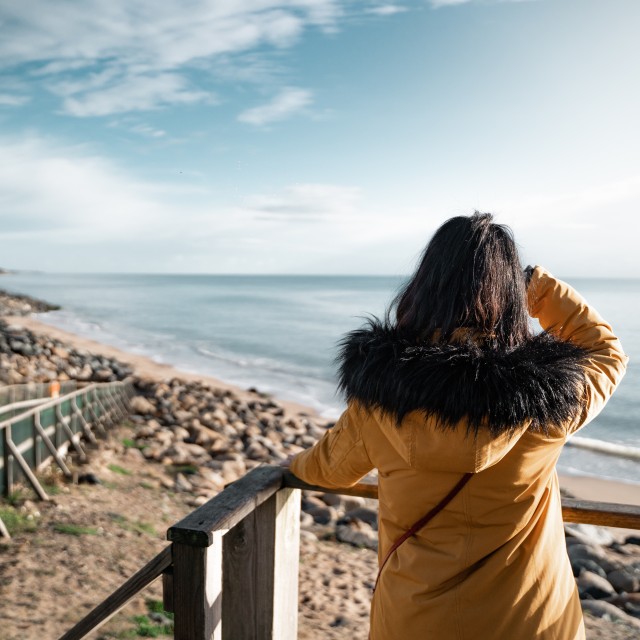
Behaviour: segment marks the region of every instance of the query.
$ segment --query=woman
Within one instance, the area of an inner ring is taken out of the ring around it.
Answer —
[[[306,482],[327,487],[349,487],[377,467],[379,483],[379,561],[392,551],[380,574],[371,609],[371,639],[575,640],[584,637],[583,613],[565,547],[556,461],[567,438],[598,415],[624,374],[627,358],[610,327],[576,291],[540,267],[523,272],[510,229],[493,223],[489,213],[450,219],[440,227],[426,248],[416,272],[394,302],[395,320],[371,320],[368,326],[345,336],[340,355],[340,384],[349,404],[337,423],[314,447],[293,458],[290,471]],[[447,495],[450,501],[424,526],[393,550],[394,543]],[[529,316],[538,319],[544,331],[534,336]]]

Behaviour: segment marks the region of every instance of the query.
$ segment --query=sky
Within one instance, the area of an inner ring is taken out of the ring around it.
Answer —
[[[540,264],[563,276],[640,277],[640,3],[635,0],[317,0],[83,0],[26,0],[0,3],[0,267],[67,272],[373,274],[408,274],[433,231],[448,217],[486,210],[513,229],[525,263]]]

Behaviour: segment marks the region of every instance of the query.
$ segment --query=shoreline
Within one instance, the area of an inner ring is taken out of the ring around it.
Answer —
[[[135,374],[142,378],[146,378],[159,382],[165,382],[173,378],[179,378],[189,382],[200,382],[209,386],[233,392],[243,399],[255,399],[256,393],[209,375],[188,372],[169,364],[157,362],[147,356],[135,354],[107,344],[61,329],[40,321],[35,315],[23,316],[5,315],[0,317],[10,325],[29,330],[38,335],[49,336],[72,345],[75,349],[84,350],[94,354],[116,359],[132,367]],[[318,412],[312,407],[291,401],[277,398],[271,394],[264,394],[270,397],[274,397],[287,412],[297,415],[321,418]],[[258,394],[262,393],[257,389]]]
[[[131,366],[135,375],[159,382],[164,382],[176,377],[191,382],[199,382],[215,388],[232,391],[243,399],[255,398],[256,393],[208,375],[187,372],[169,364],[159,363],[146,356],[135,354],[53,326],[41,321],[33,315],[27,316],[6,315],[1,317],[9,324],[27,329],[33,333],[52,337],[67,343],[78,349],[82,349],[94,354],[116,359]],[[640,486],[629,482],[581,475],[572,475],[559,473],[560,487],[568,491],[578,499],[631,504],[640,506]],[[312,407],[266,394],[278,401],[288,414],[320,418],[318,412]]]

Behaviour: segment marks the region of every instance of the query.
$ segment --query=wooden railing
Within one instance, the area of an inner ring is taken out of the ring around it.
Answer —
[[[104,623],[154,580],[162,575],[165,610],[174,612],[175,640],[294,640],[297,636],[300,489],[313,490],[378,499],[377,484],[361,483],[347,489],[329,489],[308,485],[280,467],[263,466],[255,469],[169,529],[168,536],[171,544],[63,636],[60,640],[81,640]],[[563,520],[616,527],[640,529],[640,507],[568,499],[562,498]]]
[[[41,500],[48,500],[49,496],[38,480],[34,472],[40,470],[52,460],[68,478],[72,475],[64,460],[65,452],[72,446],[81,461],[86,460],[86,452],[81,439],[92,443],[96,443],[96,434],[105,435],[109,426],[124,419],[129,413],[128,401],[133,392],[131,382],[127,380],[122,382],[96,383],[56,398],[25,400],[0,408],[0,495],[10,495],[13,491],[17,476],[28,482]],[[0,519],[0,536],[8,537],[9,533]]]

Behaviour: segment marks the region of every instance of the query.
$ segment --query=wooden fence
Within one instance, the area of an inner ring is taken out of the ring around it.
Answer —
[[[129,380],[123,382],[95,383],[57,398],[49,399],[35,398],[0,407],[0,495],[10,495],[18,479],[29,483],[41,500],[48,500],[48,495],[34,474],[52,461],[56,463],[68,478],[72,474],[63,459],[71,446],[82,461],[86,459],[86,453],[81,438],[91,443],[96,443],[96,434],[105,435],[108,427],[126,417],[129,412],[128,402],[133,392]],[[0,535],[8,536],[8,532],[0,520]]]
[[[168,538],[172,543],[72,628],[59,640],[81,640],[104,623],[154,580],[162,576],[165,610],[174,612],[175,640],[295,640],[297,633],[300,490],[305,489],[378,499],[378,484],[360,483],[348,489],[328,489],[305,484],[280,467],[263,466],[253,470],[169,529]],[[640,507],[568,499],[562,498],[562,509],[564,521],[628,528],[640,529]]]

